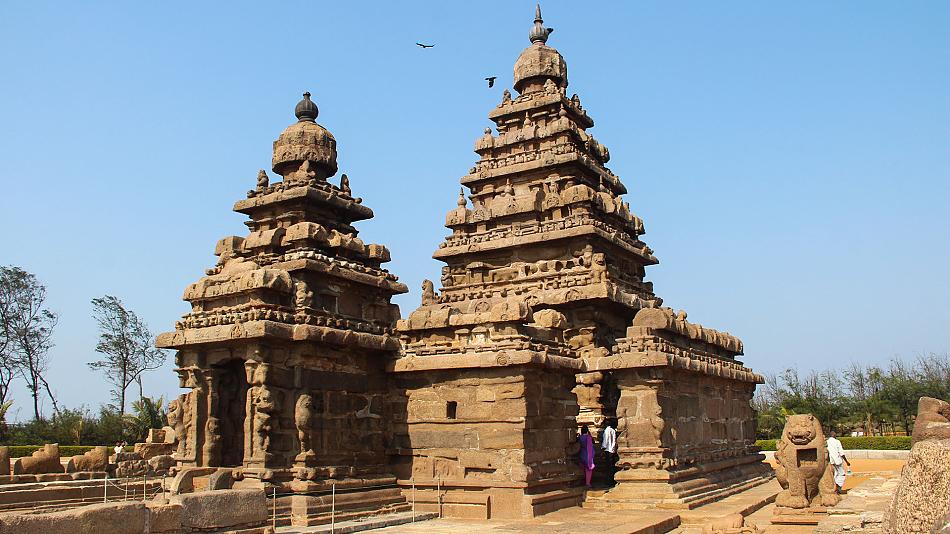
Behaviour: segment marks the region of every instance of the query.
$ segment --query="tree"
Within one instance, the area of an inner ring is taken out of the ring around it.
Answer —
[[[127,432],[129,435],[134,436],[134,441],[141,441],[145,439],[148,433],[149,429],[164,427],[167,415],[167,408],[164,404],[164,397],[160,397],[156,399],[145,396],[132,403],[132,408],[134,415],[125,415]]]
[[[139,399],[144,398],[141,380],[142,374],[146,371],[159,368],[165,362],[166,352],[152,346],[152,336],[146,324],[132,311],[127,309],[119,299],[113,296],[107,295],[92,300],[93,314],[99,326],[100,336],[95,351],[105,355],[104,359],[88,364],[90,368],[103,371],[107,379],[114,387],[113,394],[121,415],[125,414],[127,388],[135,381],[139,386]]]
[[[0,406],[6,403],[12,381],[16,376],[17,365],[13,349],[10,315],[13,308],[12,293],[5,290],[6,284],[6,271],[0,271],[2,279],[0,287]],[[5,409],[2,417],[0,415],[0,421],[5,420]]]
[[[39,398],[42,390],[49,396],[55,412],[59,411],[56,400],[44,375],[49,365],[48,352],[53,345],[52,334],[57,321],[57,315],[44,307],[46,293],[46,289],[33,274],[14,266],[0,267],[0,301],[3,301],[5,331],[8,338],[6,351],[10,351],[12,346],[11,359],[13,374],[7,369],[0,378],[0,384],[6,378],[7,389],[12,375],[18,375],[24,378],[33,398],[34,418],[40,420]]]

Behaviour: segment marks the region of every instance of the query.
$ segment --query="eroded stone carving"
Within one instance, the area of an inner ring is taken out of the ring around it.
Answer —
[[[783,490],[776,498],[776,506],[797,509],[802,509],[819,506],[833,506],[838,503],[839,497],[835,491],[832,468],[829,463],[825,438],[818,420],[810,414],[789,415],[782,433],[782,437],[777,446],[775,458],[778,465],[776,473]]]
[[[315,423],[314,404],[313,398],[308,394],[301,394],[298,398],[295,407],[294,415],[297,432],[298,440],[300,444],[300,453],[297,458],[302,459],[315,455],[312,438],[312,434],[314,430]]]
[[[107,470],[109,463],[109,447],[105,446],[98,446],[83,454],[74,456],[68,461],[66,468],[66,472],[70,473],[77,472],[102,472]]]
[[[884,533],[889,534],[921,534],[944,531],[950,514],[950,434],[950,424],[947,419],[950,414],[950,403],[934,398],[920,397],[918,404],[918,412],[913,431],[913,445],[907,462],[902,470],[900,484],[895,493],[884,524]]]
[[[13,465],[13,475],[28,474],[57,473],[65,472],[60,460],[58,444],[45,444],[41,450],[33,452],[31,456],[17,459]]]
[[[912,434],[914,443],[930,439],[950,439],[950,403],[942,400],[929,397],[921,397],[918,402],[918,410]]]
[[[431,280],[425,279],[422,283],[422,304],[423,306],[435,304],[437,300],[437,297],[434,289],[434,285]]]

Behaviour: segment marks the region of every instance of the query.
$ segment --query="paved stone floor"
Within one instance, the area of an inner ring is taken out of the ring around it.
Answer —
[[[561,510],[530,520],[494,520],[486,521],[443,518],[374,530],[380,533],[473,534],[496,534],[517,532],[531,534],[559,534],[585,532],[603,534],[659,534],[669,532],[676,534],[700,534],[702,530],[701,518],[704,513],[714,516],[747,511],[751,503],[778,486],[776,481],[767,484],[738,495],[683,513],[691,517],[680,524],[680,512],[674,510],[624,511],[573,508]],[[845,489],[849,490],[870,480],[898,477],[904,460],[853,460],[852,467],[854,474],[848,478]],[[806,526],[771,525],[770,521],[775,505],[768,504],[749,515],[747,520],[765,529],[765,534],[813,534],[816,527]]]
[[[481,521],[454,519],[437,519],[414,524],[391,527],[374,531],[382,533],[474,534],[502,533],[561,534],[584,532],[603,534],[660,534],[672,530],[678,523],[678,514],[674,511],[606,511],[575,508],[556,511],[530,520],[501,520]]]

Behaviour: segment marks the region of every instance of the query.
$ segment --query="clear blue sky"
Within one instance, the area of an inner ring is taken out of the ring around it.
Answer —
[[[215,240],[247,232],[231,205],[253,187],[258,168],[269,168],[272,140],[293,120],[292,109],[304,90],[312,91],[323,123],[338,139],[340,168],[377,217],[360,225],[362,238],[389,246],[394,260],[389,266],[413,291],[399,300],[404,317],[417,305],[422,278],[438,279],[441,264],[429,258],[445,234],[444,214],[455,206],[459,179],[477,158],[471,149],[506,86],[533,19],[533,2],[229,2],[130,2],[102,3],[0,2],[0,262],[32,270],[48,287],[50,307],[60,314],[48,379],[66,405],[96,407],[108,398],[107,387],[85,364],[97,358],[90,298],[113,293],[145,318],[155,333],[169,330],[188,306],[180,300],[183,289],[212,265]],[[688,309],[690,320],[733,332],[746,342],[746,364],[766,374],[794,364],[803,370],[950,350],[950,246],[950,2],[633,2],[588,3],[545,1],[544,23],[557,29],[549,41],[568,61],[571,85],[597,124],[592,133],[612,150],[611,168],[625,181],[632,209],[646,221],[646,239],[662,263],[647,271],[667,305]],[[170,358],[167,368],[147,377],[147,394],[178,393]],[[17,418],[31,415],[26,391],[16,388]],[[496,88],[487,89],[483,77],[498,75]],[[421,50],[414,42],[435,42],[436,48]]]

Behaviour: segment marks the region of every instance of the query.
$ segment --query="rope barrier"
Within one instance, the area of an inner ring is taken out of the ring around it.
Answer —
[[[276,498],[276,496],[295,495],[331,495],[334,493],[344,494],[345,493],[353,493],[375,489],[399,488],[399,484],[390,484],[367,486],[362,486],[351,488],[343,488],[335,489],[335,482],[329,490],[293,491],[273,495],[267,498]]]

